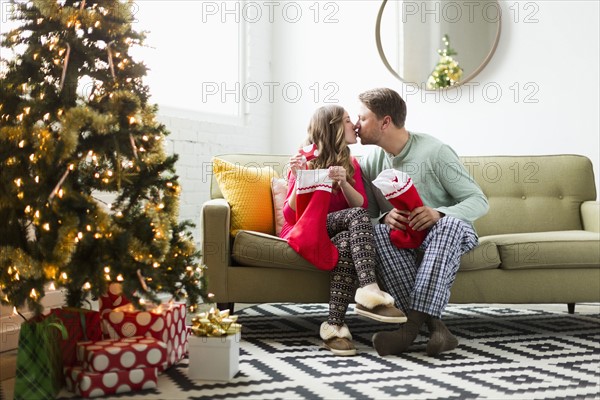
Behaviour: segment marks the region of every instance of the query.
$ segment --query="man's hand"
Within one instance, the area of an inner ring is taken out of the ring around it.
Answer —
[[[393,209],[384,217],[384,223],[392,229],[401,230],[406,230],[405,224],[408,224],[414,231],[420,231],[428,229],[444,216],[437,211],[426,206],[415,208],[412,212],[404,210]]]
[[[410,213],[405,210],[399,210],[395,208],[388,212],[385,216],[384,220],[384,224],[388,225],[392,230],[407,230],[405,225],[409,223],[408,217]]]
[[[422,231],[428,229],[434,225],[437,221],[443,217],[441,213],[431,208],[426,206],[422,206],[414,209],[410,213],[408,217],[409,225],[413,230],[418,231]]]

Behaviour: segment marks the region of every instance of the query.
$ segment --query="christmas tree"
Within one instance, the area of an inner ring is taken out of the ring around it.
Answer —
[[[444,49],[438,49],[438,53],[440,56],[438,63],[431,74],[426,84],[427,89],[437,89],[452,86],[459,82],[462,76],[463,72],[457,61],[453,59],[453,56],[458,54],[455,50],[450,47],[450,40],[447,34],[443,36]]]
[[[18,27],[2,36],[2,55],[14,51],[12,57],[0,60],[0,302],[18,307],[26,306],[37,312],[41,311],[40,301],[47,287],[65,288],[68,306],[77,306],[104,293],[109,282],[121,282],[127,297],[135,304],[158,301],[157,293],[171,293],[176,300],[186,299],[192,310],[204,294],[203,270],[189,230],[190,222],[178,220],[180,186],[175,171],[176,156],[166,156],[165,148],[166,127],[156,121],[157,106],[149,104],[149,89],[142,82],[148,68],[130,57],[131,47],[143,45],[146,34],[133,31],[133,3],[116,0],[34,0],[27,2],[12,2],[12,18]]]

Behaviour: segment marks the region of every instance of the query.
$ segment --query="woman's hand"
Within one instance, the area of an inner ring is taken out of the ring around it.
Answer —
[[[340,166],[332,166],[330,167],[329,168],[329,174],[328,174],[330,178],[338,183],[341,188],[344,183],[346,183],[347,178],[347,174],[345,168]]]
[[[364,203],[364,199],[363,195],[356,190],[347,180],[347,173],[345,168],[340,166],[333,166],[329,168],[329,172],[328,176],[334,181],[338,183],[340,189],[346,201],[350,207],[361,207]]]
[[[306,158],[298,152],[297,154],[291,157],[289,161],[290,170],[293,176],[296,177],[297,175],[297,171],[300,170],[306,169]]]

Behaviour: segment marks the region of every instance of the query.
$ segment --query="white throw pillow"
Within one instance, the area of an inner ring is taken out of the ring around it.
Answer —
[[[271,189],[273,201],[273,207],[275,226],[275,232],[278,237],[280,233],[285,221],[283,213],[283,208],[288,189],[287,184],[287,180],[284,178],[277,178],[273,177],[271,180]]]

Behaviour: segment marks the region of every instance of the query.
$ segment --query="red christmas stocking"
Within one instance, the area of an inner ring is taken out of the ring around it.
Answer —
[[[392,169],[388,169],[381,172],[373,182],[374,185],[380,189],[386,198],[396,209],[412,211],[415,208],[423,206],[423,203],[409,175],[403,172]],[[406,230],[391,230],[390,235],[391,241],[399,248],[419,248],[425,237],[428,231],[415,231],[406,224]]]
[[[337,263],[339,255],[337,249],[328,236],[326,222],[331,197],[332,181],[328,176],[328,169],[321,169],[317,170],[297,170],[296,193],[296,210],[297,220],[288,237],[288,243],[298,254],[318,268],[324,270],[332,270]]]

